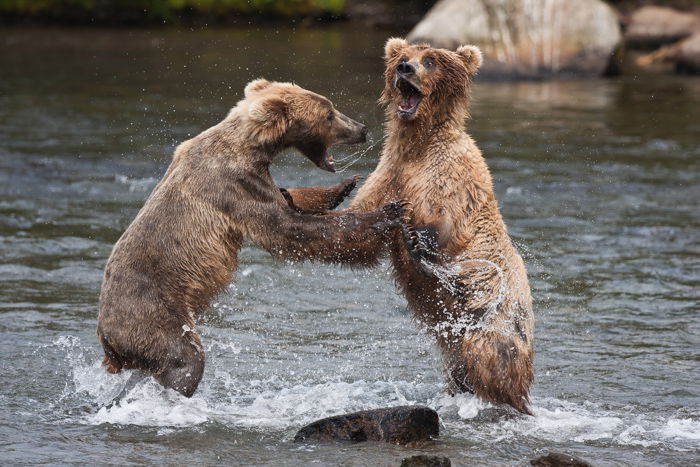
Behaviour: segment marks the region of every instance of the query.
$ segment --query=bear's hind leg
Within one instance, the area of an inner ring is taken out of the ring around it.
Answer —
[[[533,379],[532,358],[531,349],[517,337],[505,336],[497,332],[489,331],[478,331],[462,338],[460,345],[441,345],[450,392],[456,393],[463,392],[473,393],[483,400],[498,404],[507,404],[524,414],[532,415],[529,405],[529,389]]]
[[[111,374],[115,374],[120,373],[123,367],[119,361],[109,355],[105,355],[102,364],[106,367],[106,371]]]
[[[122,369],[126,367],[123,361],[106,340],[99,331],[98,335],[104,351],[105,355],[103,359],[102,364],[106,367],[106,371],[111,374],[115,374],[120,373]]]
[[[172,343],[171,347],[168,351],[160,370],[153,374],[156,380],[165,387],[173,389],[187,397],[191,397],[197,389],[203,374],[205,361],[205,357],[198,336],[191,331],[187,331],[187,339],[182,338]]]

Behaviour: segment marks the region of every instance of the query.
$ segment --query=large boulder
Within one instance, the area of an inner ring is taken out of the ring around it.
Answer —
[[[475,44],[483,50],[485,58],[480,74],[525,77],[544,77],[562,74],[597,76],[603,74],[607,69],[622,38],[618,15],[610,6],[599,0],[440,0],[415,27],[407,37],[412,43],[427,42],[434,46],[453,49],[462,44]]]
[[[668,7],[648,6],[639,9],[630,16],[625,34],[625,41],[632,46],[647,47],[657,47],[663,44],[674,42],[687,37],[700,30],[700,15],[690,12],[681,12]]]
[[[644,66],[660,63],[671,63],[675,65],[676,71],[681,73],[696,74],[700,74],[700,31],[687,38],[675,44],[665,46],[650,54],[638,58],[637,63]]]
[[[340,440],[345,441],[383,441],[403,445],[427,441],[439,435],[439,423],[438,414],[432,409],[422,406],[400,406],[363,411],[331,417],[319,420],[303,427],[298,431],[294,439],[295,442]]]

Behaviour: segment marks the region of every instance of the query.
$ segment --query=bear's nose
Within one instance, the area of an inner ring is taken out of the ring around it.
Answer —
[[[397,67],[397,71],[399,74],[406,75],[410,75],[415,74],[416,70],[413,64],[412,64],[408,62],[401,62]]]
[[[368,128],[364,125],[363,125],[360,131],[361,131],[361,136],[365,139],[368,133]]]

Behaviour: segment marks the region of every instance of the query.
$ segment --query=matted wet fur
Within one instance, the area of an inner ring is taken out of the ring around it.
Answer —
[[[424,45],[409,45],[404,39],[392,38],[385,45],[385,86],[379,101],[386,107],[386,142],[378,166],[359,190],[350,207],[350,211],[370,211],[393,199],[405,199],[413,204],[412,222],[417,228],[394,234],[390,249],[395,275],[413,313],[436,337],[443,356],[449,387],[452,392],[469,391],[488,401],[508,404],[523,413],[530,414],[528,393],[533,379],[533,316],[531,295],[524,263],[513,247],[497,205],[490,173],[481,152],[463,128],[468,114],[470,84],[482,61],[481,51],[474,46],[461,46],[455,52]]]
[[[309,260],[356,265],[369,265],[377,261],[374,252],[393,235],[404,212],[400,203],[391,203],[374,212],[315,215],[307,215],[292,207],[270,176],[269,167],[275,155],[285,147],[295,147],[321,168],[333,171],[333,163],[326,150],[331,145],[341,143],[353,144],[365,141],[366,128],[335,110],[328,99],[291,84],[255,80],[246,87],[245,96],[222,122],[179,146],[169,168],[134,220],[115,245],[106,265],[101,293],[97,333],[105,352],[104,362],[109,372],[118,372],[123,368],[136,368],[150,373],[163,385],[191,397],[201,380],[205,358],[200,338],[195,329],[195,319],[230,281],[237,266],[237,254],[244,239],[248,239],[277,257],[294,261]],[[313,198],[318,211],[335,206],[357,181],[350,179]]]

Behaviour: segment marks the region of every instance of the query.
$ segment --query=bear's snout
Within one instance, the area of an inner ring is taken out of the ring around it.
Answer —
[[[401,76],[412,76],[416,74],[416,68],[414,64],[410,62],[401,62],[397,67],[396,72]]]
[[[344,115],[342,115],[341,119],[345,127],[341,137],[338,142],[342,144],[359,144],[367,142],[368,129],[365,125],[354,120]]]

